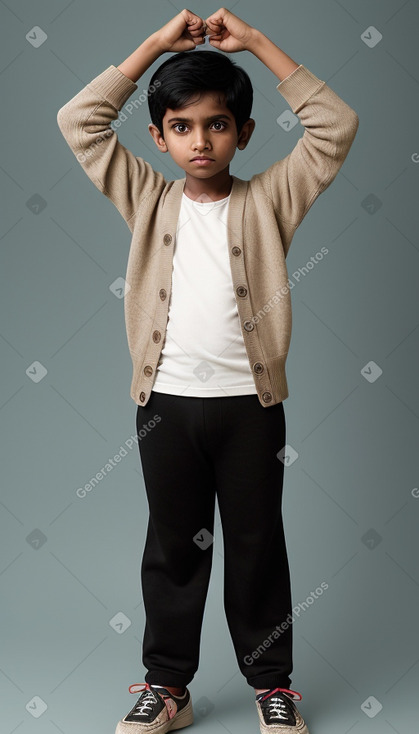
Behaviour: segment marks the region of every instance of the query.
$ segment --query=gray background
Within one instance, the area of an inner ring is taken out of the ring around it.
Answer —
[[[120,63],[147,37],[183,8],[168,0],[111,2],[1,0],[0,61],[2,110],[1,216],[1,464],[2,468],[0,573],[2,648],[0,673],[2,734],[31,732],[77,734],[114,732],[116,723],[136,701],[127,685],[144,680],[141,652],[144,617],[139,575],[148,512],[137,445],[84,499],[75,494],[135,432],[135,405],[130,397],[131,362],[126,341],[122,301],[108,287],[125,273],[131,235],[119,212],[95,188],[78,165],[55,123],[58,109],[107,66]],[[359,114],[360,128],[348,157],[332,186],[319,198],[296,233],[287,260],[289,278],[325,245],[330,253],[292,288],[293,333],[287,368],[290,396],[285,402],[288,441],[299,457],[285,472],[284,515],[295,606],[325,581],[329,588],[295,619],[293,687],[304,695],[300,707],[312,734],[410,733],[417,730],[419,669],[418,632],[418,386],[418,179],[419,175],[417,5],[401,0],[288,0],[280,2],[237,0],[228,9],[267,34],[283,50],[329,84]],[[223,545],[217,506],[213,569],[203,626],[200,670],[191,685],[197,730],[204,732],[259,732],[253,692],[239,672],[222,607]],[[299,124],[287,134],[275,120],[289,106],[275,89],[278,79],[257,58],[246,52],[231,57],[248,71],[254,85],[255,134],[245,152],[237,151],[229,170],[246,180],[289,152],[303,132]],[[146,103],[119,128],[120,141],[171,179],[184,175],[168,155],[160,155],[147,130],[148,110]],[[189,8],[205,18],[220,6],[197,0]],[[37,25],[48,37],[37,49],[25,37]],[[36,360],[48,370],[37,384],[26,372]],[[372,48],[364,40],[370,25],[383,36]],[[365,376],[372,361],[383,373],[371,383]],[[139,81],[139,94],[167,53]],[[272,558],[272,584],[277,582]]]

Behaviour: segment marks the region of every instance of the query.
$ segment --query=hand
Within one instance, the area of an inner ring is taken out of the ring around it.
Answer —
[[[209,43],[216,48],[226,52],[232,53],[244,50],[249,50],[249,45],[254,36],[255,29],[246,23],[237,16],[224,8],[221,8],[206,19],[207,30],[209,37]]]
[[[162,53],[167,52],[180,52],[194,49],[197,45],[205,43],[205,26],[204,22],[198,15],[187,9],[183,9],[180,13],[155,33],[156,39]]]

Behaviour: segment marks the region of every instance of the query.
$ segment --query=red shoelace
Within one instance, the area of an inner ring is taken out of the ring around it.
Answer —
[[[295,700],[302,700],[302,696],[299,692],[291,690],[292,689],[280,688],[278,687],[266,693],[259,701],[263,700],[262,701],[276,693],[276,692],[281,691],[291,695],[291,697]]]
[[[151,690],[150,684],[146,683],[138,683],[134,684],[129,685],[129,692],[132,693],[138,693],[144,690]],[[137,686],[143,686],[137,690],[132,690]]]

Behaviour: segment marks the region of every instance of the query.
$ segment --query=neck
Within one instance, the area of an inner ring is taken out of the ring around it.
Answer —
[[[226,168],[225,170],[214,176],[210,179],[202,179],[186,174],[186,179],[183,191],[185,195],[194,200],[207,197],[212,200],[215,201],[228,197],[231,191],[233,179]]]

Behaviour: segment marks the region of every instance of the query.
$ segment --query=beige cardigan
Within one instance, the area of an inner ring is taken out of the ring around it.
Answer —
[[[289,395],[285,367],[291,336],[292,319],[290,290],[285,260],[295,231],[316,199],[334,180],[350,149],[358,128],[358,115],[326,83],[318,78],[303,65],[299,66],[276,87],[306,129],[290,153],[247,181],[234,176],[228,212],[228,243],[232,282],[244,341],[260,404],[266,408],[286,399]],[[80,164],[95,186],[113,202],[126,222],[132,234],[127,266],[124,304],[127,339],[133,365],[133,373],[130,394],[137,405],[145,406],[149,399],[166,333],[176,230],[182,194],[186,179],[168,180],[141,157],[135,155],[122,145],[114,129],[118,124],[118,112],[139,86],[111,64],[58,111],[57,119],[60,130]]]

